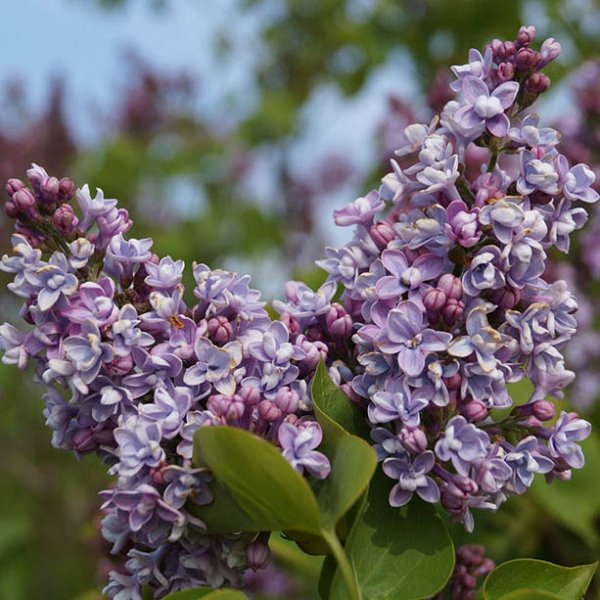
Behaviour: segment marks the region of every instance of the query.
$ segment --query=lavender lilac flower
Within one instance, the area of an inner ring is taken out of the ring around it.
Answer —
[[[206,535],[205,526],[188,508],[212,502],[209,471],[192,467],[192,436],[201,427],[225,425],[246,429],[275,443],[296,471],[325,479],[331,470],[327,457],[318,450],[323,433],[312,415],[307,383],[327,346],[308,339],[290,339],[290,323],[272,322],[257,291],[249,288],[249,278],[199,265],[194,266],[196,306],[188,306],[183,297],[183,262],[151,254],[152,239],[139,240],[125,237],[131,225],[127,212],[98,190],[93,198],[87,185],[75,192],[71,180],[52,178],[37,164],[28,172],[29,186],[17,178],[8,181],[5,214],[16,221],[12,256],[2,257],[0,268],[15,277],[9,288],[24,301],[21,313],[26,325],[22,330],[6,323],[0,326],[0,345],[4,362],[23,369],[33,362],[38,379],[47,386],[45,416],[53,434],[53,445],[81,454],[98,453],[116,478],[115,486],[101,493],[104,503],[103,535],[123,558],[124,572],[112,572],[105,592],[112,598],[142,599],[142,586],[149,586],[157,598],[190,586],[241,586],[245,572],[268,563],[268,546],[253,534]],[[331,292],[316,301],[338,339],[347,332],[344,310],[331,312]],[[356,215],[379,207],[359,204]],[[80,208],[78,217],[71,203],[74,195]]]
[[[536,29],[522,27],[515,41],[492,41],[483,54],[472,49],[467,64],[452,68],[457,79],[450,87],[462,94],[449,102],[431,123],[407,126],[404,142],[380,188],[334,213],[338,226],[355,225],[353,239],[342,248],[327,248],[325,259],[317,262],[329,275],[324,287],[314,292],[288,284],[285,301],[274,303],[283,321],[290,324],[292,342],[299,339],[325,344],[332,377],[353,402],[363,408],[384,473],[394,481],[389,498],[391,506],[403,506],[416,495],[429,502],[438,502],[470,531],[474,525],[473,509],[495,511],[511,495],[525,493],[536,475],[565,479],[585,462],[579,443],[589,435],[591,425],[575,414],[563,412],[556,419],[554,402],[574,378],[562,352],[577,329],[577,302],[568,284],[549,273],[549,254],[568,251],[570,235],[584,225],[591,204],[598,199],[594,171],[580,161],[572,165],[561,151],[560,135],[551,128],[541,128],[530,106],[551,84],[542,69],[557,56],[561,45],[549,39],[538,52],[532,46]],[[352,334],[339,339],[326,318],[334,284],[342,288],[336,311],[352,324]],[[493,410],[513,406],[508,385],[527,378],[534,385],[530,399],[499,420]]]

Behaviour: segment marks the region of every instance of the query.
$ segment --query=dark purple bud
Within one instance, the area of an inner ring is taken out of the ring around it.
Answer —
[[[260,416],[266,421],[271,422],[276,421],[280,419],[282,415],[282,411],[277,407],[275,403],[268,400],[262,400],[258,407]]]
[[[247,558],[249,566],[254,570],[257,570],[265,567],[269,561],[270,555],[268,544],[259,538],[250,544],[247,549]]]
[[[501,83],[508,81],[511,81],[514,77],[515,70],[513,63],[504,62],[500,64],[495,72],[498,82]]]
[[[492,41],[491,45],[495,62],[503,62],[514,59],[516,52],[516,48],[514,43],[510,41],[503,42],[497,39]]]
[[[209,320],[207,324],[207,331],[210,338],[215,342],[219,344],[225,344],[233,339],[233,327],[229,320],[225,316],[220,315]]]
[[[90,428],[86,429],[81,429],[74,434],[73,441],[73,446],[74,450],[78,452],[83,454],[92,452],[96,450],[98,446],[96,441],[94,438],[92,430]]]
[[[535,51],[530,48],[521,48],[517,53],[515,60],[515,67],[517,71],[524,73],[531,71],[535,68],[538,63],[540,59],[539,53]]]
[[[17,219],[19,216],[19,211],[15,204],[12,200],[8,200],[4,206],[4,212],[7,218],[12,219]]]
[[[366,408],[368,401],[364,398],[356,393],[353,389],[351,383],[343,383],[340,388],[350,399],[354,403],[362,408]]]
[[[122,376],[126,375],[131,372],[133,368],[134,362],[131,354],[124,356],[118,356],[114,358],[114,360],[104,366],[108,375],[115,376]]]
[[[207,408],[215,415],[219,417],[225,417],[232,401],[232,397],[219,394],[214,395],[210,396],[207,402]]]
[[[461,576],[461,585],[468,590],[474,590],[476,587],[477,583],[477,579],[473,576],[467,573]]]
[[[536,72],[529,76],[525,83],[525,88],[527,92],[534,95],[538,95],[548,90],[550,86],[550,79],[546,75],[542,73]]]
[[[314,342],[318,341],[322,342],[325,336],[324,336],[323,332],[318,326],[313,326],[307,329],[306,336],[309,340]]]
[[[499,288],[501,289],[494,290],[492,297],[493,297],[493,302],[501,309],[511,309],[519,303],[521,298],[520,291],[511,287]]]
[[[372,225],[370,231],[370,236],[380,250],[385,249],[389,243],[395,238],[395,233],[392,224],[387,221],[380,220]]]
[[[461,280],[457,277],[451,274],[447,273],[441,276],[438,282],[437,287],[445,293],[447,297],[451,299],[460,300],[462,296],[462,287]]]
[[[485,547],[480,544],[467,544],[460,547],[457,552],[457,558],[463,563],[469,566],[479,566],[484,558],[485,552]]]
[[[65,177],[60,179],[60,183],[59,188],[58,197],[60,201],[66,201],[72,198],[75,191],[75,187],[73,182],[69,177]]]
[[[300,399],[298,393],[286,386],[284,386],[278,390],[275,400],[275,402],[281,411],[285,414],[295,413],[298,408]]]
[[[553,403],[547,400],[539,400],[531,404],[533,407],[532,415],[540,421],[547,421],[553,419],[555,415],[555,407]]]
[[[338,303],[331,304],[331,306],[326,316],[326,324],[330,335],[335,338],[344,338],[349,337],[352,331],[352,319],[347,313],[343,306]]]
[[[57,230],[65,234],[72,234],[76,229],[79,221],[70,204],[63,204],[57,208],[53,215],[53,221]]]
[[[457,474],[453,474],[445,487],[446,493],[453,495],[462,500],[469,498],[472,495],[478,493],[478,487],[475,481],[467,476]]]
[[[460,373],[456,373],[456,374],[450,377],[443,379],[446,385],[449,390],[456,390],[460,388],[462,381],[462,377]]]
[[[243,403],[247,406],[256,406],[260,402],[261,396],[259,391],[257,388],[247,385],[243,386],[239,392],[239,395]]]
[[[48,177],[46,171],[35,166],[27,170],[27,177],[33,188],[36,192],[40,190],[41,185],[44,179]]]
[[[25,185],[20,179],[12,178],[7,181],[6,190],[9,196],[11,196],[19,190],[25,188]]]
[[[461,319],[463,315],[464,309],[464,304],[462,301],[450,298],[447,302],[446,305],[442,311],[442,315],[445,323],[448,325],[452,325]]]
[[[535,26],[521,26],[518,33],[516,41],[518,46],[522,47],[527,46],[533,42],[535,38],[536,32]]]
[[[19,217],[30,220],[36,220],[39,216],[36,200],[30,190],[24,188],[15,192],[12,197],[12,202],[18,212]]]
[[[424,452],[427,448],[428,444],[426,434],[418,427],[413,427],[403,426],[399,434],[399,438],[402,445],[411,452],[417,454]]]
[[[428,312],[433,314],[431,315],[436,315],[446,304],[447,300],[447,296],[444,291],[438,288],[431,288],[425,292],[423,299],[423,303]]]
[[[294,338],[296,336],[301,332],[301,328],[299,323],[297,319],[287,312],[285,312],[280,315],[280,319],[288,329],[290,336],[290,338]]]
[[[460,412],[466,419],[470,421],[477,422],[484,420],[488,415],[488,409],[482,401],[478,400],[472,400],[462,407]]]
[[[43,203],[48,205],[53,203],[58,200],[58,196],[60,189],[60,181],[55,177],[51,176],[43,179],[39,188],[40,197]]]

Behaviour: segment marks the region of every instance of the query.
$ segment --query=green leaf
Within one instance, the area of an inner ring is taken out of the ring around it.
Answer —
[[[311,384],[311,394],[317,418],[323,429],[325,440],[330,440],[339,435],[339,427],[343,428],[346,432],[368,440],[370,431],[365,418],[348,397],[334,384],[329,375],[325,365],[322,360],[318,366]]]
[[[363,513],[356,521],[347,540],[345,549],[356,572],[359,585],[365,599],[380,600],[398,598],[405,600],[415,600],[432,596],[444,587],[454,568],[454,549],[444,525],[432,506],[414,498],[408,506],[401,509],[390,507],[387,501],[392,482],[379,470],[372,481]],[[345,594],[338,571],[332,580],[330,600],[342,600]],[[322,585],[326,589],[326,579]]]
[[[503,596],[503,600],[561,600],[561,598],[553,593],[537,590],[528,589],[518,590],[519,591],[512,592]]]
[[[239,590],[227,589],[218,589],[202,587],[198,588],[185,590],[171,594],[163,600],[247,600],[248,596]]]
[[[595,522],[596,517],[600,512],[600,479],[597,475],[600,471],[600,443],[597,436],[593,435],[581,444],[586,458],[586,466],[580,470],[573,470],[571,479],[567,481],[553,481],[551,485],[547,484],[543,478],[536,478],[531,490],[532,497],[559,523],[579,536],[592,548],[597,548],[600,544],[600,539]]]
[[[564,567],[540,560],[528,559],[517,559],[502,564],[489,574],[484,583],[483,591],[485,600],[504,600],[512,594],[518,591],[532,590],[554,594],[563,600],[580,600],[588,587],[596,568],[596,564],[573,567]]]
[[[291,530],[319,534],[322,526],[317,501],[306,480],[292,468],[274,445],[246,431],[227,427],[205,427],[199,429],[194,438],[194,456],[200,456],[213,473],[216,479],[227,487],[236,503],[250,518],[250,523],[242,530],[253,531]]]
[[[360,438],[345,433],[335,440],[328,454],[332,466],[331,475],[318,486],[317,497],[324,525],[330,529],[335,528],[336,524],[356,502],[367,488],[377,466],[376,455],[372,447]]]

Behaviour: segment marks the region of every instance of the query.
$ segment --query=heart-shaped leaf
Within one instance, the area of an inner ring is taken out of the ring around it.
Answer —
[[[243,530],[259,531],[293,530],[319,534],[322,526],[317,501],[306,480],[292,468],[274,445],[244,430],[227,427],[205,427],[199,429],[194,438],[195,455],[200,455],[219,482],[226,486],[236,503],[250,518]]]
[[[489,574],[484,583],[483,594],[485,600],[505,600],[517,591],[536,591],[554,594],[563,600],[580,600],[583,596],[588,587],[596,568],[596,564],[586,565],[575,567],[564,567],[540,560],[528,559],[517,559],[502,564]]]
[[[595,522],[596,517],[600,512],[600,479],[597,475],[600,471],[600,442],[595,434],[582,443],[586,461],[585,468],[573,471],[570,481],[554,481],[550,486],[541,478],[536,478],[532,487],[531,492],[537,502],[559,523],[579,536],[592,548],[600,548],[600,537]]]
[[[389,506],[388,499],[391,483],[380,470],[372,480],[364,511],[357,519],[347,540],[345,550],[355,570],[359,586],[365,599],[376,600],[399,598],[413,600],[430,597],[443,588],[452,573],[454,565],[454,549],[444,525],[432,506],[414,498],[407,507],[400,509]],[[333,578],[329,600],[341,600],[346,597],[338,569]],[[322,588],[326,589],[327,580],[323,580]]]
[[[317,368],[311,384],[311,393],[316,415],[323,429],[325,439],[336,437],[336,428],[331,425],[332,421],[349,433],[368,440],[370,431],[365,418],[347,395],[334,384],[329,375],[325,365],[322,360]]]

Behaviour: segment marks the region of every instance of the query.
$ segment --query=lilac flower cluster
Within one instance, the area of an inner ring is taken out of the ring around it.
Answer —
[[[571,399],[578,408],[590,410],[600,397],[600,341],[598,301],[600,294],[600,254],[597,250],[600,240],[600,204],[596,204],[590,215],[590,221],[584,232],[574,237],[568,262],[558,261],[548,270],[548,277],[565,279],[578,298],[579,308],[577,315],[578,331],[566,349],[566,356],[578,374],[572,389]],[[569,117],[561,119],[559,123],[563,137],[562,141],[564,153],[570,160],[589,163],[596,176],[593,186],[596,192],[600,192],[600,102],[596,87],[600,76],[600,61],[596,60],[587,63],[572,76],[571,82],[576,104]]]
[[[311,416],[307,384],[321,355],[319,344],[291,336],[286,324],[269,319],[258,291],[249,288],[249,277],[197,265],[193,266],[195,306],[186,305],[182,283],[183,262],[158,257],[151,252],[152,240],[124,237],[131,225],[127,212],[98,190],[94,197],[87,186],[75,191],[71,180],[53,178],[35,164],[28,172],[29,186],[15,178],[8,181],[5,214],[16,221],[12,255],[1,258],[0,269],[15,275],[9,289],[24,300],[20,315],[28,325],[24,330],[5,323],[0,328],[3,362],[23,369],[33,361],[37,380],[47,386],[45,416],[53,434],[53,445],[81,454],[99,453],[117,479],[115,487],[101,493],[104,503],[103,535],[125,559],[124,572],[112,572],[106,591],[111,598],[141,598],[141,586],[150,586],[157,597],[187,587],[239,585],[246,569],[264,567],[269,550],[261,536],[234,534],[227,536],[207,535],[205,525],[188,510],[190,505],[211,503],[210,472],[192,465],[193,434],[202,426],[227,425],[246,429],[273,442],[298,472],[324,479],[331,468],[326,457],[316,449],[322,438],[321,428]],[[78,211],[70,203],[75,195]]]
[[[274,305],[300,340],[305,338],[326,344],[331,374],[354,401],[365,408],[384,473],[394,482],[389,499],[391,506],[404,506],[415,494],[427,502],[438,502],[470,531],[474,524],[471,508],[495,511],[511,494],[524,494],[537,472],[551,478],[566,479],[585,462],[578,442],[588,436],[591,425],[573,413],[562,412],[554,422],[555,407],[549,397],[560,398],[575,374],[567,369],[561,349],[576,331],[576,301],[564,280],[549,281],[544,277],[550,249],[568,252],[570,234],[585,224],[588,205],[598,200],[594,173],[584,164],[571,165],[558,149],[559,132],[538,126],[538,116],[526,110],[550,82],[540,70],[558,55],[560,47],[554,40],[546,40],[539,51],[532,49],[535,28],[523,26],[514,42],[494,41],[482,54],[472,49],[467,64],[452,68],[457,78],[452,87],[463,92],[428,124],[414,124],[405,128],[405,143],[397,152],[404,167],[394,160],[379,189],[333,213],[337,226],[354,226],[354,238],[342,248],[329,248],[319,264],[328,274],[328,282],[315,293],[298,283],[288,285],[285,301]],[[509,384],[528,379],[534,387],[528,403],[513,407]],[[482,165],[472,164],[473,148],[482,148],[487,158]],[[351,326],[353,337],[336,343],[334,325],[346,334]],[[336,284],[343,287],[339,305],[331,302]]]
[[[479,580],[489,574],[495,567],[495,563],[490,559],[485,556],[485,550],[484,546],[477,544],[466,544],[457,549],[456,554],[456,561],[454,571],[446,587],[445,591],[437,595],[433,600],[442,600],[445,598],[452,600],[475,600],[477,593],[476,589]]]

